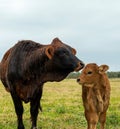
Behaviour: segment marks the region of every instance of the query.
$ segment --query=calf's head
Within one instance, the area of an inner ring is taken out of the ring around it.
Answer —
[[[99,66],[98,65],[94,63],[90,63],[89,65],[88,63],[82,71],[81,74],[77,80],[78,83],[83,85],[87,87],[92,87],[96,84],[98,83],[96,82],[100,82],[99,81],[103,75],[109,68],[107,65],[103,65]]]
[[[61,71],[67,72],[78,71],[84,67],[84,63],[75,56],[76,54],[76,50],[73,48],[63,43],[57,38],[55,38],[50,45],[49,44],[45,51],[45,53],[49,59],[50,61],[50,62],[54,68],[55,69]]]

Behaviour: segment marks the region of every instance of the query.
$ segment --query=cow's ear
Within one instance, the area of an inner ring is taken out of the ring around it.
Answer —
[[[52,46],[48,46],[45,51],[45,53],[49,59],[53,59],[52,58],[54,54],[54,48]]]
[[[107,65],[102,65],[100,66],[99,67],[99,73],[101,73],[101,74],[106,72],[109,68],[109,66]]]
[[[76,55],[76,51],[73,47],[72,49],[72,53],[75,55]]]

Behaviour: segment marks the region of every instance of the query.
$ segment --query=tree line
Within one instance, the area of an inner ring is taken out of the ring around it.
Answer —
[[[120,78],[120,72],[107,72],[108,77],[111,78]],[[67,77],[69,79],[76,79],[78,77],[80,77],[78,76],[82,73],[78,72],[76,73],[74,72],[70,73]]]

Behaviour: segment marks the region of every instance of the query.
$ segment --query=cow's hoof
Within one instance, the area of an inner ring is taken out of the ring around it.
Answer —
[[[30,129],[39,129],[37,127],[33,127]]]

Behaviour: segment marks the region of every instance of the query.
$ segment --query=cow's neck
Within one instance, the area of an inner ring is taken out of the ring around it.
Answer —
[[[58,82],[66,78],[69,73],[67,72],[61,72],[63,71],[59,72],[60,71],[56,72],[58,71],[54,72],[55,71],[51,72],[48,72],[44,74],[43,73],[42,79],[44,82],[51,81],[57,81]]]

